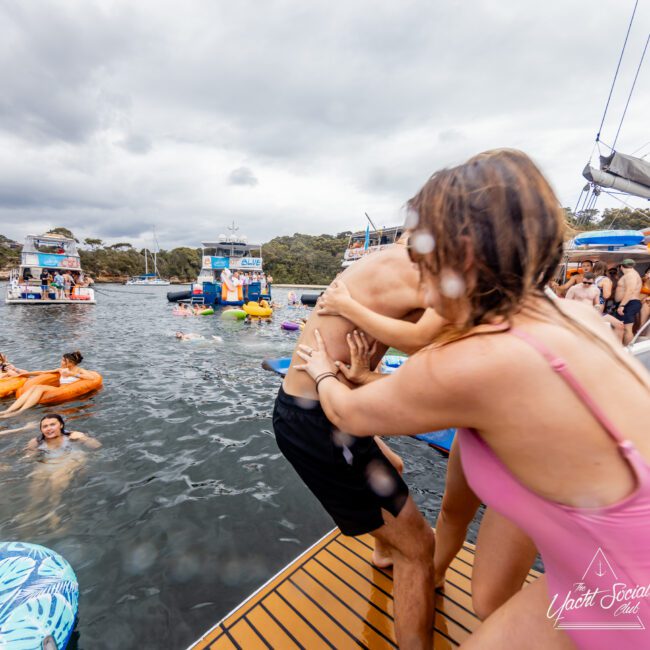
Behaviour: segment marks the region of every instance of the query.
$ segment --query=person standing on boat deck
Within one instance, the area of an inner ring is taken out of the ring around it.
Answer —
[[[650,582],[650,441],[644,424],[650,396],[650,376],[639,362],[623,352],[596,312],[577,301],[554,301],[543,292],[562,257],[564,214],[547,180],[524,153],[510,149],[481,153],[460,166],[436,172],[408,203],[419,219],[413,235],[434,244],[427,250],[411,246],[408,251],[418,265],[427,302],[452,325],[435,344],[415,354],[391,376],[352,391],[336,377],[338,351],[327,350],[330,344],[314,331],[315,345],[304,341],[296,353],[305,362],[294,367],[317,379],[320,404],[331,423],[354,436],[405,435],[457,426],[461,468],[472,491],[488,506],[506,517],[530,537],[540,552],[547,572],[492,613],[462,646],[467,649],[526,648],[530,650],[557,648],[646,650],[650,645],[650,626],[637,624],[650,619],[650,599],[643,594],[629,603],[635,615],[621,616],[615,629],[580,625],[590,613],[595,622],[613,614],[600,599],[592,607],[558,609],[570,598],[578,599],[577,582],[592,592],[604,586],[589,570],[598,551],[604,552],[615,576],[608,589],[644,589]],[[485,553],[499,560],[499,543]]]
[[[634,260],[628,258],[622,261],[621,266],[622,275],[619,280],[616,289],[615,299],[618,304],[615,315],[623,322],[625,330],[623,342],[627,346],[631,341],[633,337],[633,330],[636,319],[641,310],[641,291],[643,284],[640,274],[634,268],[635,264]]]
[[[590,272],[587,272],[582,275],[582,282],[574,284],[567,292],[565,299],[568,300],[576,300],[584,303],[596,308],[600,308],[600,291],[595,285],[595,278],[594,274]]]
[[[398,643],[403,648],[429,648],[432,642],[434,607],[433,568],[434,533],[409,496],[407,485],[382,451],[383,443],[374,439],[358,440],[348,435],[344,427],[333,426],[320,407],[318,386],[323,378],[313,378],[293,367],[300,363],[300,357],[296,351],[275,403],[273,424],[279,448],[345,535],[373,534],[377,543],[374,561],[378,566],[387,566],[392,562],[394,569],[395,626]],[[391,317],[417,321],[423,312],[416,267],[410,262],[405,246],[395,245],[356,262],[340,275],[353,297],[374,311]],[[350,352],[346,337],[355,327],[342,317],[320,315],[314,309],[301,334],[299,344],[315,345],[315,329],[320,330],[339,360],[350,363]],[[385,352],[386,346],[378,343],[370,367],[375,367]]]
[[[55,270],[52,285],[55,289],[56,299],[64,299],[64,279],[59,270]]]
[[[486,508],[481,519],[471,580],[472,604],[477,617],[484,619],[521,589],[538,552],[529,537],[509,520],[491,508]],[[320,315],[337,315],[346,318],[375,338],[394,348],[413,354],[433,343],[449,324],[432,309],[427,309],[417,323],[392,319],[371,311],[352,298],[344,282],[336,279],[318,300],[316,307]],[[465,480],[460,463],[458,444],[455,439],[449,452],[443,499],[435,522],[436,540],[434,557],[435,587],[445,589],[445,571],[464,545],[468,529],[481,504]],[[369,371],[368,363],[360,361],[367,349],[366,333],[355,334],[351,346],[352,368],[337,361],[336,365],[350,382],[362,385],[390,376]],[[490,557],[489,550],[496,547],[500,550],[498,558]],[[561,300],[547,287],[544,292],[553,300]]]
[[[64,292],[65,298],[70,299],[71,292],[72,288],[75,284],[75,282],[72,276],[68,270],[63,275],[63,280]]]
[[[42,299],[47,300],[49,299],[49,283],[51,278],[49,273],[47,269],[43,268],[40,274],[41,289]]]

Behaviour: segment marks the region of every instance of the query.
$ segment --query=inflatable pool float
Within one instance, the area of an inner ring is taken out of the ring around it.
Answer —
[[[407,356],[397,355],[385,355],[382,359],[380,368],[380,372],[384,374],[389,374],[394,372],[409,359]]]
[[[209,307],[197,313],[200,315],[210,315],[214,314],[214,309],[211,307]]]
[[[228,309],[223,311],[222,311],[221,315],[222,319],[238,320],[242,320],[246,318],[247,314],[243,309]]]
[[[301,325],[302,324],[291,321],[285,321],[280,325],[281,329],[283,329],[289,331],[297,331],[302,329]]]
[[[79,590],[77,577],[70,565],[63,557],[51,550],[39,545],[19,542],[1,542],[0,547],[0,648],[15,650],[38,650],[55,646],[42,644],[51,636],[59,650],[64,650],[74,629],[78,606]]]
[[[454,439],[456,433],[456,429],[452,428],[438,431],[424,434],[418,434],[414,436],[417,439],[428,443],[429,445],[442,452],[449,453],[451,445]]]
[[[6,397],[11,395],[25,384],[28,378],[26,377],[9,377],[0,379],[0,398]]]
[[[634,230],[597,230],[583,233],[575,237],[574,241],[577,246],[586,245],[621,247],[635,245],[643,243],[644,239],[644,233]]]
[[[264,307],[259,304],[255,302],[249,302],[243,306],[243,310],[250,316],[257,317],[267,317],[271,316],[273,312],[272,308],[268,307]]]
[[[263,369],[273,372],[281,376],[285,376],[287,373],[290,366],[291,357],[283,357],[285,358],[267,359],[263,360],[261,365]]]
[[[46,405],[57,404],[76,399],[95,391],[102,387],[103,381],[102,377],[99,373],[93,372],[94,377],[90,379],[81,379],[69,384],[60,385],[59,380],[60,377],[58,373],[48,373],[29,378],[20,389],[16,390],[16,397],[20,397],[23,394],[30,388],[34,386],[41,385],[51,386],[53,390],[47,392],[40,400],[38,404]]]

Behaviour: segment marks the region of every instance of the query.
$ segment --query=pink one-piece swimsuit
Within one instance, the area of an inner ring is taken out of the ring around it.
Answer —
[[[613,440],[636,477],[636,489],[628,496],[614,504],[602,507],[573,507],[550,501],[536,494],[517,480],[482,438],[474,430],[458,429],[462,465],[469,485],[486,505],[513,521],[533,540],[543,559],[550,600],[547,615],[555,626],[566,631],[578,648],[594,650],[624,649],[629,650],[650,649],[650,467],[631,442],[626,440],[567,367],[566,363],[548,350],[541,342],[522,330],[513,329],[509,332],[536,349],[573,391]],[[648,428],[648,422],[639,425]]]

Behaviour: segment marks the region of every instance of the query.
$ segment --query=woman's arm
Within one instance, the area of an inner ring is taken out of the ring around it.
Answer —
[[[70,440],[78,441],[90,448],[95,449],[99,448],[102,446],[100,442],[94,438],[82,432],[76,431],[72,431],[69,435]]]
[[[86,370],[80,367],[77,367],[74,372],[74,376],[80,379],[91,380],[96,378],[97,374],[96,372]]]
[[[425,350],[415,355],[395,373],[380,381],[352,390],[334,378],[338,369],[328,355],[319,332],[315,329],[316,348],[300,344],[297,353],[306,362],[293,368],[306,371],[318,384],[318,391],[322,408],[330,421],[339,429],[356,436],[386,435],[410,435],[458,426],[465,427],[478,427],[478,422],[473,419],[472,402],[469,398],[471,390],[464,378],[473,370],[465,367],[469,364],[451,364],[451,356],[447,350]]]
[[[432,309],[426,309],[420,319],[415,323],[392,318],[376,313],[352,298],[345,284],[336,280],[318,300],[318,315],[339,315],[347,319],[379,341],[409,354],[414,353],[432,341],[446,322]]]

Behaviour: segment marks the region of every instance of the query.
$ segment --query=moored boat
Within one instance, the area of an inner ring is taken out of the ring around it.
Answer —
[[[42,235],[27,235],[22,249],[19,267],[11,271],[5,300],[6,304],[50,305],[55,304],[95,304],[95,292],[89,285],[92,281],[86,279],[82,270],[75,240],[56,233],[46,233]],[[56,274],[71,277],[73,281],[59,286],[52,282]],[[50,276],[45,279],[44,271]]]
[[[207,241],[201,243],[201,271],[189,291],[170,292],[166,295],[170,302],[185,300],[218,306],[222,305],[241,306],[248,302],[263,300],[271,301],[271,287],[267,284],[263,269],[262,246],[248,243],[246,237],[237,234],[238,228],[233,224],[228,228],[230,235],[221,235],[216,241]]]

